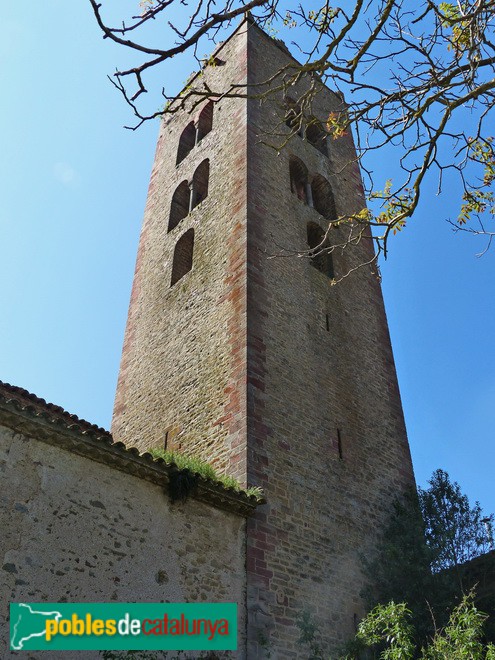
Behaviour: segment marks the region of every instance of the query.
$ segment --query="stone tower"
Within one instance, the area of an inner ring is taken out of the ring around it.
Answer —
[[[267,144],[277,131],[281,143],[297,110],[297,101],[311,83],[322,87],[312,103],[311,116],[322,118],[342,107],[342,98],[309,78],[262,101],[219,95],[231,87],[261,84],[281,68],[288,74],[295,63],[285,47],[247,20],[216,51],[200,76],[219,96],[168,116],[161,127],[141,235],[111,431],[117,439],[140,448],[167,447],[203,457],[221,471],[265,489],[267,502],[247,524],[247,657],[302,658],[296,619],[306,610],[311,611],[325,649],[335,649],[353,634],[356,621],[362,614],[362,556],[371,553],[396,495],[414,483],[414,479],[380,287],[371,268],[360,268],[335,287],[330,280],[371,257],[373,249],[369,238],[350,250],[305,258],[274,256],[284,250],[307,250],[319,244],[331,218],[361,210],[365,204],[352,138],[326,139],[307,116],[307,127],[278,151]],[[193,77],[189,85],[201,85],[201,80]]]

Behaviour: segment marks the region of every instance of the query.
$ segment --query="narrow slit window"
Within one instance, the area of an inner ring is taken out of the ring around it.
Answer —
[[[194,147],[196,143],[196,128],[194,122],[190,122],[186,127],[180,136],[178,150],[177,154],[176,165],[183,161]]]
[[[172,270],[171,285],[172,286],[191,270],[193,261],[194,235],[194,229],[191,228],[184,233],[178,240],[174,250]]]
[[[169,218],[168,228],[168,232],[175,228],[189,213],[190,201],[190,188],[187,181],[183,181],[177,188],[174,193],[172,199]]]
[[[338,449],[339,459],[343,460],[343,454],[342,437],[341,430],[337,428],[337,437]]]

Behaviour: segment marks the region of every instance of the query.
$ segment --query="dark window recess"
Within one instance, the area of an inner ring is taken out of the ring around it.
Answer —
[[[198,121],[197,136],[197,142],[201,141],[212,129],[213,119],[213,101],[209,101],[200,113]]]
[[[208,196],[209,173],[209,160],[207,159],[199,165],[194,174],[191,186],[186,180],[182,182],[175,191],[172,198],[168,227],[168,232],[175,228],[189,213],[192,209],[204,200]]]
[[[302,119],[303,117],[300,105],[293,99],[288,96],[285,101],[286,110],[285,117],[285,124],[290,128],[292,133],[302,134]]]
[[[328,157],[327,143],[326,138],[326,133],[321,124],[321,122],[314,117],[310,117],[305,132],[306,140],[310,143],[324,155]]]
[[[174,250],[172,271],[171,286],[172,286],[191,270],[193,259],[194,237],[194,229],[191,228],[184,233],[178,240]]]
[[[307,242],[309,246],[312,266],[330,278],[334,278],[334,272],[332,256],[330,252],[328,252],[329,245],[325,240],[325,233],[321,227],[314,223],[308,223],[307,228]]]
[[[165,432],[164,441],[164,445],[163,447],[165,451],[167,450],[168,446],[168,441],[169,431],[167,431]]]
[[[328,312],[325,316],[326,320],[326,329],[329,333],[330,329],[330,318]]]
[[[185,128],[180,136],[176,162],[176,166],[183,161],[194,147],[198,143],[212,130],[213,118],[213,101],[209,101],[201,111],[199,115],[197,125],[192,121]]]
[[[306,204],[309,204],[308,195],[308,170],[302,161],[295,156],[290,156],[289,164],[290,182],[291,192],[296,194],[298,198]]]
[[[196,128],[194,122],[190,122],[186,127],[180,136],[178,149],[177,156],[176,165],[183,161],[194,147],[196,143]]]
[[[169,232],[177,226],[189,213],[190,201],[190,188],[187,181],[183,181],[174,192],[172,199],[169,218],[168,229]]]
[[[311,185],[311,189],[313,202],[313,206],[327,221],[335,220],[337,216],[333,193],[329,182],[322,175],[318,175],[313,178]]]
[[[192,199],[191,210],[205,199],[208,194],[209,172],[210,167],[208,158],[199,165],[194,174],[192,186]]]
[[[305,117],[300,104],[290,97],[286,97],[285,102],[285,123],[293,135],[295,133],[304,138],[324,155],[328,157],[327,139],[327,134],[320,120],[313,116]]]
[[[342,437],[341,430],[337,428],[337,437],[338,449],[339,459],[343,460],[343,454]]]

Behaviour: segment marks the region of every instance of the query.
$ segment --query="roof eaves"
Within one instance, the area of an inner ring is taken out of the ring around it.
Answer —
[[[111,433],[69,413],[60,407],[49,403],[25,390],[0,381],[0,423],[17,432],[107,465],[159,485],[168,491],[175,475],[189,473],[195,477],[195,486],[191,493],[191,497],[221,509],[247,517],[254,511],[258,503],[257,498],[224,486],[219,482],[204,478],[187,470],[182,470],[172,463],[167,463],[162,459],[155,459],[148,453],[141,454],[136,447],[127,447],[121,442],[114,442]]]

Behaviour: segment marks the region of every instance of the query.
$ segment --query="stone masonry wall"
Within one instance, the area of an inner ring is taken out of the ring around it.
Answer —
[[[376,536],[390,513],[393,499],[414,480],[380,286],[372,269],[364,266],[335,286],[305,258],[275,256],[283,250],[307,250],[307,222],[314,222],[327,230],[325,219],[290,192],[289,158],[292,153],[306,163],[310,177],[321,173],[333,188],[338,215],[357,212],[366,206],[351,136],[328,142],[329,159],[298,135],[278,152],[259,140],[277,126],[278,133],[290,133],[283,122],[285,110],[281,93],[260,103],[248,100],[248,481],[264,486],[268,502],[248,523],[248,593],[249,657],[302,658],[296,619],[308,609],[319,630],[320,643],[327,653],[333,652],[350,637],[364,612],[360,592],[363,586],[362,557],[373,553]],[[252,25],[248,40],[249,83],[261,82],[293,62],[282,46]],[[365,239],[355,248],[334,253],[336,278],[373,256],[371,241]],[[343,106],[340,98],[323,87],[313,102],[312,114],[322,119]],[[304,82],[289,87],[288,94],[297,100],[305,89]]]
[[[204,103],[198,105],[172,115],[161,127],[141,235],[114,410],[112,433],[119,440],[143,449],[166,446],[203,457],[220,469],[244,479],[246,474],[245,447],[245,367],[246,327],[245,313],[246,239],[246,105],[244,100],[224,98],[214,103],[212,129],[177,167],[176,159],[180,136],[185,127],[199,115]],[[193,78],[189,85],[200,86],[205,79],[212,89],[223,88],[223,80],[241,84],[246,80],[246,30],[238,33],[217,50],[217,65],[205,67],[202,77]],[[170,205],[174,191],[183,180],[190,181],[197,166],[207,157],[210,162],[208,197],[171,231],[167,232]],[[170,287],[173,250],[179,237],[191,227],[195,232],[192,270]]]
[[[264,486],[268,501],[247,524],[248,606],[248,658],[296,658],[306,651],[299,646],[297,620],[306,608],[312,611],[324,649],[330,654],[351,636],[364,611],[360,593],[364,583],[361,558],[374,552],[375,542],[390,512],[392,501],[414,480],[380,286],[373,268],[363,267],[335,286],[305,258],[274,256],[284,250],[307,250],[307,222],[313,222],[326,231],[325,219],[290,192],[289,161],[291,153],[304,161],[312,177],[321,173],[332,186],[338,213],[351,213],[364,208],[363,190],[351,136],[329,142],[329,159],[298,135],[278,150],[266,145],[274,131],[286,134],[282,93],[263,100],[222,98],[215,105],[212,132],[174,169],[180,134],[192,117],[180,111],[162,126],[142,232],[114,413],[113,430],[117,438],[141,448],[166,444],[204,457],[247,483]],[[247,21],[216,51],[221,64],[204,70],[208,85],[225,92],[232,82],[260,83],[294,62],[283,46]],[[209,196],[172,231],[167,234],[168,213],[173,192],[205,158],[211,159]],[[176,240],[191,226],[196,230],[192,270],[170,289],[171,258]],[[373,256],[371,240],[366,237],[356,246],[333,255],[337,278]],[[340,97],[323,88],[314,101],[312,113],[322,119],[343,106]],[[297,100],[310,79],[288,88],[288,94]]]
[[[477,601],[477,608],[495,618],[495,550],[490,551],[465,563],[462,567],[463,581],[466,591],[474,587],[476,591]],[[495,634],[495,620],[492,624],[493,631]]]
[[[162,488],[146,480],[0,425],[0,657],[4,659],[19,656],[8,651],[8,607],[10,602],[168,602],[237,602],[239,607],[239,643],[242,650],[244,644],[245,554],[245,522],[242,516],[224,511],[194,499],[172,505]],[[100,657],[97,653],[63,653],[64,658]],[[50,657],[47,653],[31,653],[26,658]]]

